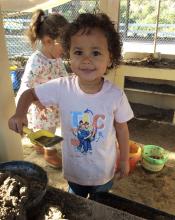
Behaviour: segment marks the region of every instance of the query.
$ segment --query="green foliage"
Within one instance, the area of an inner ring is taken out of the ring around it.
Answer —
[[[156,20],[157,16],[158,0],[130,0],[129,11],[128,23],[130,23],[141,24],[140,26],[130,26],[129,30],[138,30],[151,31],[155,31]],[[175,24],[175,1],[173,0],[162,0],[160,4],[160,9],[159,24]],[[127,13],[127,0],[121,0],[120,5],[120,22],[123,23],[127,22],[126,11]],[[164,27],[164,28],[160,26],[158,30],[169,32],[175,32],[175,27],[173,26]],[[148,25],[148,24],[152,24],[153,25]],[[145,26],[143,25],[142,24],[145,24]]]

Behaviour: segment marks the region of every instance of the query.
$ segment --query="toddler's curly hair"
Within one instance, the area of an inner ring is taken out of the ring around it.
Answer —
[[[90,34],[91,30],[97,28],[101,30],[104,34],[106,37],[108,45],[108,49],[111,57],[111,66],[107,68],[109,68],[110,69],[118,65],[120,61],[121,57],[121,50],[122,44],[120,40],[120,37],[115,28],[113,23],[107,15],[103,13],[91,14],[93,13],[83,13],[78,16],[69,26],[65,33],[63,40],[63,45],[65,52],[67,58],[69,59],[69,55],[71,44],[71,37],[81,30],[82,30],[82,34]]]

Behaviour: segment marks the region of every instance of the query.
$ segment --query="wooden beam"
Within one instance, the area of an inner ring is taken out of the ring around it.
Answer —
[[[23,154],[21,140],[20,136],[8,128],[8,120],[15,112],[16,107],[15,106],[15,101],[11,83],[11,80],[9,74],[9,68],[7,52],[5,41],[5,37],[4,32],[2,20],[1,7],[0,8],[0,40],[1,44],[0,61],[0,72],[1,70],[0,79],[0,90],[1,88],[0,95],[0,151],[1,149],[0,156],[0,162],[2,162],[10,160],[19,160],[23,159]]]
[[[115,24],[115,25],[118,31],[119,24],[119,20],[120,4],[120,0],[100,0],[99,3],[100,10],[108,15]]]

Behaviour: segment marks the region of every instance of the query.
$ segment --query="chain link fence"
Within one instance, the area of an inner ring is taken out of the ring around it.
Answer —
[[[31,21],[32,13],[27,12],[11,11],[3,11],[2,14],[5,33],[6,42],[7,46],[9,59],[10,63],[10,75],[15,96],[19,88],[26,63],[28,58],[33,52],[30,44],[25,33]],[[52,12],[56,12],[66,17],[69,22],[73,21],[77,16],[78,14],[82,13],[91,12],[95,12],[99,7],[99,0],[93,1],[87,1],[73,0],[66,3],[53,8],[50,10],[45,11],[46,14]],[[65,60],[65,65],[68,69],[67,65]]]
[[[152,41],[154,38],[156,32],[157,14],[158,9],[159,5],[157,0],[151,1],[145,0],[141,1],[137,0],[121,0],[120,5],[120,30],[123,39],[134,39]],[[157,41],[171,41],[175,40],[175,4],[174,0],[170,1],[161,1],[160,7],[160,11],[158,23],[158,32]]]
[[[128,50],[133,51],[136,49],[135,45],[140,42],[139,49],[140,51],[144,51],[144,43],[149,43],[149,45],[153,45],[153,43],[156,31],[157,14],[158,8],[158,0],[120,0],[120,16],[119,31],[121,35],[125,50],[126,51]],[[32,52],[30,45],[25,35],[25,32],[29,24],[32,15],[31,13],[13,12],[9,12],[5,11],[7,12],[2,12],[4,26],[9,58],[17,56],[21,56],[26,57],[30,56]],[[160,6],[160,11],[157,36],[157,42],[162,44],[164,47],[168,44],[170,44],[170,51],[174,49],[171,45],[175,43],[175,4],[174,0],[162,0]],[[99,11],[99,0],[88,1],[88,0],[83,1],[79,0],[73,0],[52,9],[53,12],[57,12],[63,15],[71,22],[78,14],[86,12],[92,12]],[[151,52],[152,46],[147,48],[147,52]],[[161,50],[158,52],[162,52]],[[174,52],[175,54],[175,47]]]
[[[124,43],[124,51],[143,52],[153,52],[154,40],[156,41],[157,47],[157,52],[169,54],[175,54],[175,10],[175,0],[161,0],[159,5],[159,0],[152,0],[154,1],[146,0],[120,0],[120,17],[119,30],[121,34],[122,39]]]
[[[32,13],[20,12],[4,11],[6,12],[2,12],[3,22],[5,31],[5,35],[8,51],[9,58],[11,58],[15,56],[19,56],[28,57],[32,54],[32,49],[25,34],[26,29],[27,29],[31,19]],[[55,12],[57,12],[63,15],[71,22],[78,14],[88,12],[94,12],[98,6],[98,1],[81,1],[73,0],[69,2],[54,8],[50,11]]]

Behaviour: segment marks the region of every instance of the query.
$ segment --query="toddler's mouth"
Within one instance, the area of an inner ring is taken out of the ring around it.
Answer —
[[[91,73],[95,71],[95,69],[93,69],[83,68],[82,70],[82,68],[79,70],[85,73]]]

